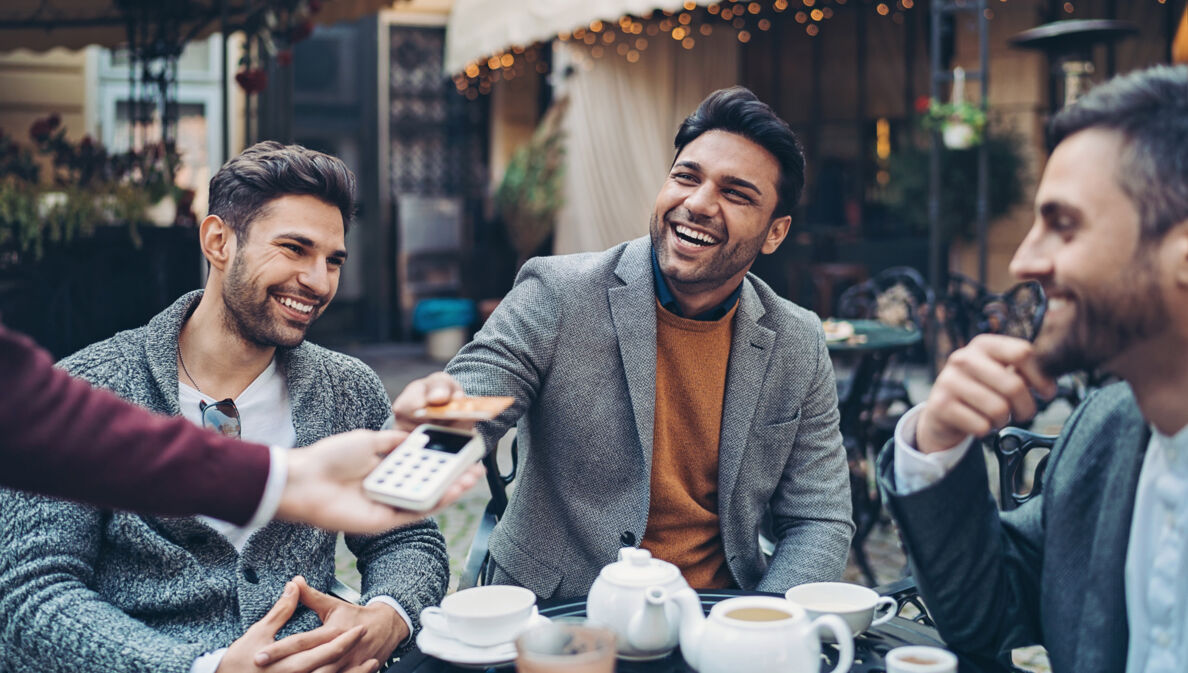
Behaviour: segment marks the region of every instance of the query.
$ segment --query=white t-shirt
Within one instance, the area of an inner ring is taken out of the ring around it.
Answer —
[[[296,442],[296,430],[292,421],[291,410],[285,378],[280,374],[274,358],[267,368],[234,399],[240,418],[242,440],[275,447],[292,448]],[[201,402],[209,404],[218,401],[187,384],[179,381],[179,403],[183,416],[196,425],[202,426]],[[202,516],[197,517],[225,536],[237,550],[241,552],[249,537],[266,524],[239,526],[213,518]]]
[[[293,423],[287,386],[274,358],[267,368],[233,400],[240,416],[241,440],[273,446],[273,467],[277,466],[276,454],[292,448],[296,442],[296,429]],[[220,520],[204,516],[197,517],[226,538],[241,553],[250,536],[269,522],[256,520],[243,527]],[[201,402],[209,404],[218,401],[179,380],[179,403],[183,416],[198,426],[202,425]],[[191,665],[191,673],[215,673],[227,648],[222,648],[199,656]],[[367,603],[381,602],[391,606],[411,629],[412,622],[407,613],[394,599],[388,596],[377,596]]]

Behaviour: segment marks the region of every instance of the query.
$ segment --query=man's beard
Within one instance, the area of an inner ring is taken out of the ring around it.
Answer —
[[[743,240],[733,243],[727,239],[725,243],[719,243],[718,248],[707,262],[697,268],[692,275],[685,274],[670,276],[666,267],[669,260],[669,251],[662,243],[670,233],[671,226],[666,220],[675,210],[665,214],[663,221],[653,212],[649,227],[651,242],[664,277],[669,283],[689,291],[712,289],[719,287],[728,281],[741,271],[751,266],[760,254],[766,238],[766,232],[752,240]],[[703,226],[695,216],[687,214],[686,220],[692,224]],[[724,227],[706,227],[716,232]]]
[[[1041,370],[1051,378],[1078,371],[1092,372],[1142,341],[1155,335],[1168,325],[1168,311],[1158,285],[1154,257],[1139,250],[1126,271],[1121,274],[1124,282],[1105,286],[1094,295],[1074,294],[1073,315],[1065,333],[1058,342],[1048,346],[1043,343],[1042,327],[1037,343],[1036,357]]]
[[[256,299],[256,289],[247,277],[247,270],[240,254],[236,254],[229,269],[223,285],[224,322],[226,327],[249,343],[268,348],[290,348],[299,345],[304,339],[307,326],[284,329],[277,325],[277,320],[270,305],[273,301],[270,287],[261,300]],[[315,305],[321,303],[314,300]]]

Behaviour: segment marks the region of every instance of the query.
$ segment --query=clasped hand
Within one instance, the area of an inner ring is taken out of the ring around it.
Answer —
[[[218,668],[219,673],[373,673],[409,635],[408,626],[391,606],[376,603],[368,606],[355,605],[313,589],[299,576],[287,584],[280,598],[267,614],[229,647]],[[275,640],[276,635],[293,614],[298,604],[303,604],[316,612],[323,625],[310,631]]]

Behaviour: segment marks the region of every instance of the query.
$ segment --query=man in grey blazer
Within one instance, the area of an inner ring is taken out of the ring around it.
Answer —
[[[780,297],[748,271],[758,255],[774,253],[787,234],[803,184],[804,159],[792,130],[749,91],[738,87],[712,93],[682,125],[675,139],[676,156],[651,214],[650,235],[599,253],[537,258],[524,265],[513,288],[474,339],[440,373],[410,384],[392,406],[400,423],[411,427],[416,409],[457,394],[514,396],[516,402],[498,418],[478,426],[491,447],[515,423],[524,460],[508,509],[491,536],[492,581],[526,586],[542,597],[583,595],[621,546],[641,546],[677,564],[694,586],[733,586],[779,592],[800,583],[841,577],[853,529],[845,458],[839,431],[835,379],[818,317]],[[770,512],[776,552],[768,559],[757,541],[765,512]]]
[[[1188,100],[1188,68],[1162,66],[1116,78],[1059,113],[1050,128],[1055,144],[1036,195],[1036,221],[1012,260],[1013,273],[1042,283],[1049,299],[1045,322],[1034,344],[1006,336],[981,336],[951,356],[925,404],[905,415],[879,462],[880,480],[901,527],[921,593],[948,645],[994,658],[1022,645],[1045,644],[1055,673],[1103,673],[1182,670],[1188,658],[1188,384]],[[1055,394],[1054,376],[1097,367],[1124,380],[1093,395],[1071,416],[1050,456],[1042,495],[1000,516],[989,493],[982,451],[968,449],[974,437],[1036,413],[1032,393]]]
[[[309,527],[281,522],[252,521],[242,527],[207,518],[141,516],[0,490],[0,668],[10,673],[97,671],[171,671],[197,673],[256,671],[262,664],[277,663],[285,670],[371,671],[412,636],[422,607],[438,603],[446,591],[448,571],[444,541],[434,522],[423,521],[373,536],[346,536],[362,576],[363,606],[326,595],[334,579],[336,535]],[[260,142],[223,166],[211,181],[211,212],[201,223],[198,242],[211,267],[205,290],[186,294],[143,327],[121,333],[70,356],[60,364],[66,371],[160,414],[181,415],[194,423],[272,447],[273,463],[282,465],[289,447],[304,447],[330,435],[356,429],[379,429],[390,416],[387,395],[377,375],[359,361],[303,341],[307,329],[335,295],[355,193],[355,178],[341,161],[304,147]]]

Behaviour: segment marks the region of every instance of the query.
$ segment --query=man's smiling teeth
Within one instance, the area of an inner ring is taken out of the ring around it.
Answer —
[[[681,225],[674,225],[675,232],[683,238],[699,245],[714,245],[719,241],[709,235]]]
[[[287,297],[281,297],[277,300],[284,305],[300,312],[305,313],[310,313],[314,307],[313,305],[301,303]]]

